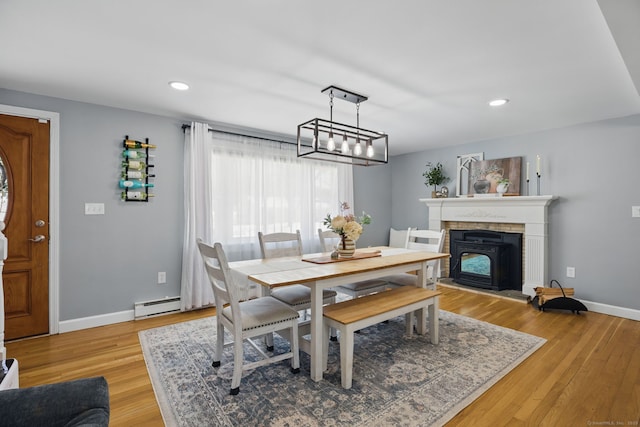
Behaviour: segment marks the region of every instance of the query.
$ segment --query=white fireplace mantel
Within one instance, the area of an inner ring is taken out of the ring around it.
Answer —
[[[444,221],[468,222],[507,223],[524,224],[525,229],[524,238],[525,252],[524,267],[525,273],[522,293],[533,297],[535,293],[534,288],[546,284],[548,277],[548,207],[558,196],[540,196],[483,197],[455,198],[440,198],[418,199],[426,204],[429,209],[429,229],[440,230],[444,228]]]

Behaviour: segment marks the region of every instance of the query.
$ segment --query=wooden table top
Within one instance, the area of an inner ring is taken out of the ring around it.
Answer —
[[[380,250],[382,256],[375,257],[354,259],[349,261],[325,264],[318,264],[302,261],[305,258],[326,256],[326,253],[308,254],[301,257],[288,257],[234,262],[230,264],[232,268],[248,272],[249,279],[264,286],[273,287],[304,283],[382,269],[395,266],[407,265],[450,257],[448,253],[435,253],[399,248],[376,247],[372,248],[361,249],[362,252]]]

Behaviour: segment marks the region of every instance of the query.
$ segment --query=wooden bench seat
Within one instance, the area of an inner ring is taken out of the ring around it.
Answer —
[[[349,389],[352,385],[352,373],[354,342],[354,332],[358,330],[404,314],[406,319],[406,334],[411,337],[413,330],[413,313],[417,311],[418,325],[418,333],[424,334],[426,327],[425,309],[428,309],[430,333],[430,339],[433,344],[438,344],[438,308],[440,291],[409,286],[406,286],[330,305],[324,307],[324,335],[328,336],[330,326],[340,331],[340,351],[341,383],[344,388]]]

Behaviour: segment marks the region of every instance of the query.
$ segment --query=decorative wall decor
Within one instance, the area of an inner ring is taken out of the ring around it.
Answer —
[[[472,154],[466,154],[457,156],[457,173],[456,177],[457,181],[456,190],[456,196],[458,197],[472,193],[468,189],[469,177],[469,169],[472,162],[484,160],[484,153],[474,153]]]
[[[150,178],[154,178],[155,174],[151,174],[149,169],[155,166],[150,164],[150,160],[153,156],[148,151],[157,147],[149,142],[149,137],[143,142],[129,139],[128,134],[123,141],[123,147],[121,168],[119,184],[121,191],[121,199],[124,201],[148,202],[153,195],[149,193],[149,189],[154,187],[154,183],[150,183]]]
[[[469,194],[479,195],[488,194],[498,195],[497,189],[499,184],[507,179],[509,183],[507,191],[504,195],[511,196],[515,196],[520,195],[520,182],[522,157],[511,157],[502,159],[475,161],[470,163],[468,184]]]

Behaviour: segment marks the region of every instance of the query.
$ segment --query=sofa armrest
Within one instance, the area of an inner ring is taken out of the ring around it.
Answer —
[[[104,377],[90,378],[26,388],[0,391],[0,416],[1,424],[15,427],[28,426],[46,426],[50,427],[77,426],[108,426],[110,413],[108,383]]]

